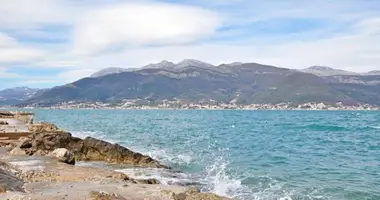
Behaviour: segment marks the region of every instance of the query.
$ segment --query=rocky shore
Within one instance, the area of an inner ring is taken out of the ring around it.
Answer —
[[[74,137],[69,133],[59,130],[53,126],[46,124],[27,137],[23,137],[13,141],[3,142],[0,148],[0,199],[41,200],[55,199],[76,200],[86,199],[99,200],[222,200],[227,198],[208,193],[201,193],[195,188],[190,188],[179,186],[162,185],[158,180],[152,179],[142,180],[134,179],[123,173],[104,168],[76,166],[75,161],[101,161],[101,162],[122,164],[128,167],[169,168],[150,157],[130,150],[117,144],[113,144],[90,137],[83,139]]]

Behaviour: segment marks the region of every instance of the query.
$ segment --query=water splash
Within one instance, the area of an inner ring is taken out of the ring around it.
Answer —
[[[241,196],[246,193],[248,188],[242,185],[241,180],[238,179],[229,174],[228,173],[228,167],[227,169],[228,164],[223,157],[218,157],[210,166],[206,168],[207,173],[203,181],[207,185],[201,190],[207,192],[211,192],[223,196],[234,198]]]

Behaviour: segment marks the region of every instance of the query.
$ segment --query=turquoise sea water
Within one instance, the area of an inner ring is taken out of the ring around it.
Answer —
[[[204,191],[208,191],[238,199],[253,200],[380,200],[380,112],[364,111],[222,111],[188,110],[186,111],[170,110],[35,110],[38,120],[50,121],[80,137],[92,136],[112,142],[117,142],[129,148],[149,155],[172,167],[171,171],[140,169],[126,169],[121,166],[112,166],[116,170],[123,171],[137,177],[155,177],[168,184],[196,185]],[[102,165],[98,163],[81,163],[85,165]]]

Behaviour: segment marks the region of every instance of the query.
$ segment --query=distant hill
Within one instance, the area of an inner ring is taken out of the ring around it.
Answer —
[[[0,91],[0,105],[12,105],[17,104],[30,98],[40,95],[43,91],[39,89],[35,89],[26,87],[14,87],[16,88],[11,88]]]
[[[125,72],[98,77],[85,78],[63,86],[57,87],[43,93],[42,95],[34,97],[24,102],[27,104],[32,104],[49,105],[67,101],[111,101],[127,99],[146,99],[152,101],[158,101],[166,99],[181,99],[189,101],[200,101],[212,99],[229,103],[231,102],[240,104],[261,103],[270,103],[291,102],[295,103],[318,102],[327,102],[331,103],[340,101],[347,103],[358,103],[358,101],[331,86],[323,78],[310,74],[287,69],[253,63],[213,66],[191,62],[189,66],[182,66],[178,68],[146,68],[130,72]]]

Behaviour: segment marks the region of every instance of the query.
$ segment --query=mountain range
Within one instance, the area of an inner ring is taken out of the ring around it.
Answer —
[[[16,88],[11,88],[0,91],[0,105],[11,105],[20,103],[26,100],[35,96],[37,96],[43,93],[44,90],[31,88],[25,87],[14,87]]]
[[[179,99],[191,102],[198,102],[212,99],[228,103],[246,104],[257,103],[274,103],[290,102],[297,104],[309,102],[319,102],[332,103],[341,102],[348,104],[366,103],[380,106],[380,73],[375,71],[364,73],[357,73],[320,66],[314,66],[301,70],[296,70],[254,63],[242,63],[238,62],[216,66],[200,61],[192,59],[188,59],[177,63],[166,61],[147,65],[140,68],[106,68],[92,75],[69,84],[52,88],[24,98],[20,98],[21,105],[34,105],[47,106],[69,101],[95,101],[112,102],[127,99],[143,99],[153,102],[168,99]],[[1,91],[0,96],[3,96]]]

